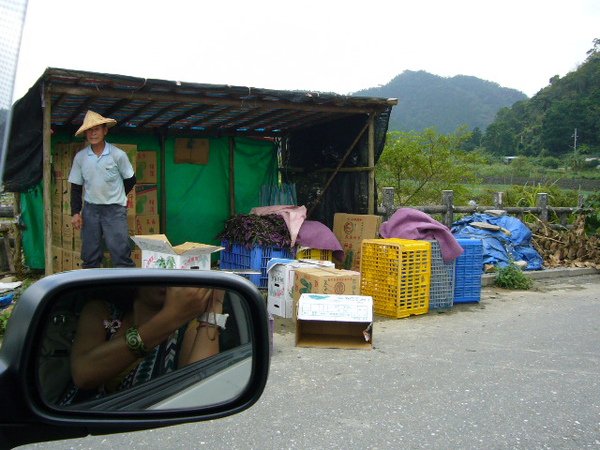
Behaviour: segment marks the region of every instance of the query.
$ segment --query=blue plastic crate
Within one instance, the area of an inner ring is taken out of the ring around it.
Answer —
[[[434,309],[449,308],[453,306],[455,277],[455,260],[447,264],[443,260],[439,243],[437,240],[428,240],[431,244],[431,279],[429,308]]]
[[[267,289],[268,283],[267,264],[271,258],[293,258],[291,249],[256,246],[249,248],[242,244],[232,243],[223,240],[220,245],[225,248],[221,252],[220,269],[246,269],[256,271],[261,271],[260,275],[241,275],[247,278],[258,287],[262,289]]]
[[[455,262],[455,274],[454,303],[466,303],[479,302],[481,298],[481,278],[483,270],[483,244],[481,240],[477,239],[472,239],[458,238],[457,240],[464,250],[464,252]]]

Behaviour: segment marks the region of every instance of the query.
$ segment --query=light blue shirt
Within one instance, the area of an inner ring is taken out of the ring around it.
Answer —
[[[89,145],[77,153],[74,158],[68,181],[83,186],[84,192],[84,201],[94,204],[106,205],[111,204],[127,205],[127,200],[124,188],[123,180],[130,178],[135,174],[126,152],[105,141],[105,146],[101,155],[97,156]]]

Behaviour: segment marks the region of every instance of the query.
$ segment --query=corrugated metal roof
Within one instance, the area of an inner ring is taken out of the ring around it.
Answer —
[[[128,76],[49,68],[44,73],[40,79],[46,88],[50,88],[52,126],[78,129],[88,108],[118,121],[118,128],[144,131],[164,129],[171,133],[184,133],[205,134],[213,136],[240,135],[277,137],[286,135],[297,130],[358,114],[376,114],[386,110],[398,102],[394,99],[389,99],[347,96],[329,93],[302,91],[286,91],[237,86],[205,84],[138,78]]]

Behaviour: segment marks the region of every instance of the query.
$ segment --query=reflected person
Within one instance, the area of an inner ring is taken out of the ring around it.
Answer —
[[[79,319],[71,355],[71,367],[72,383],[58,404],[65,405],[96,398],[134,386],[218,353],[220,329],[224,328],[227,315],[222,314],[224,291],[204,288],[145,286],[136,290],[133,300],[128,303],[118,303],[101,300],[92,300],[85,305]]]

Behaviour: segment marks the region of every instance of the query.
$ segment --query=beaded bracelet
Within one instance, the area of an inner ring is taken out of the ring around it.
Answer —
[[[147,355],[147,350],[136,326],[134,325],[127,329],[125,335],[125,339],[128,347],[130,351],[134,353],[138,357],[143,357]]]

